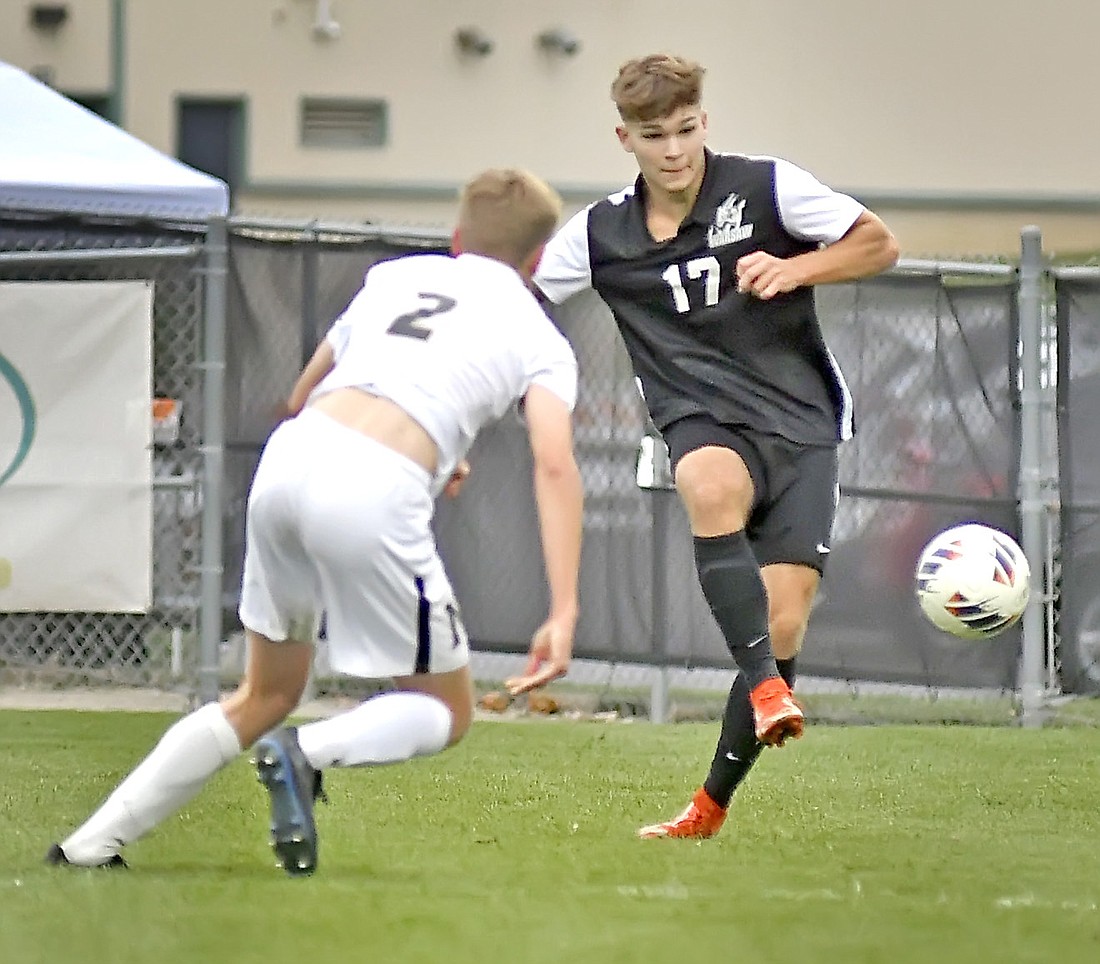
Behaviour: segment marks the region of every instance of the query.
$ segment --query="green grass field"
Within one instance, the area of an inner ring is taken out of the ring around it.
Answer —
[[[705,842],[635,840],[636,826],[677,812],[699,781],[717,730],[711,725],[547,721],[478,723],[463,745],[437,758],[385,769],[329,772],[330,806],[318,806],[322,866],[313,878],[290,879],[274,868],[266,843],[266,799],[244,758],[226,770],[186,810],[127,851],[129,872],[109,872],[45,867],[45,848],[84,816],[153,743],[172,717],[150,713],[0,712],[0,820],[5,842],[0,891],[0,959],[4,964],[371,961],[388,962],[746,962],[750,964],[1014,962],[1097,962],[1100,958],[1100,730],[1088,728],[1029,730],[1001,727],[812,727],[801,742],[766,754],[719,837]]]

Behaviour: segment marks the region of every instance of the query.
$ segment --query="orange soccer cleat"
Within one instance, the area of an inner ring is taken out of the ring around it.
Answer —
[[[789,738],[797,739],[802,736],[804,728],[804,714],[794,699],[786,682],[780,677],[772,677],[757,685],[750,693],[750,700],[754,714],[756,738],[762,744],[780,746]]]
[[[711,837],[718,833],[727,816],[727,809],[721,807],[713,801],[703,788],[699,788],[693,796],[691,801],[681,814],[669,821],[640,828],[636,834],[643,839],[649,839],[665,837],[702,839]]]

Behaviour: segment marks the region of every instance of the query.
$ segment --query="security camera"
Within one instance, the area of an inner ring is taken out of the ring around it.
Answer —
[[[579,50],[581,45],[579,39],[569,31],[563,28],[556,28],[544,31],[537,36],[537,43],[542,49],[551,52],[558,52],[567,56],[574,56]]]
[[[479,56],[485,56],[492,52],[494,45],[493,40],[477,27],[465,27],[457,30],[454,35],[455,43],[462,52]]]

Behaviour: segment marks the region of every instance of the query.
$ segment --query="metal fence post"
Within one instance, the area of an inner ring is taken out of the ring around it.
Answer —
[[[227,309],[227,227],[225,217],[211,218],[207,228],[205,243],[204,328],[201,366],[203,373],[203,428],[201,450],[203,461],[203,499],[201,524],[200,587],[200,648],[198,674],[198,695],[203,702],[216,701],[219,691],[219,660],[222,635],[223,579],[223,512],[225,428],[226,317]]]
[[[1043,259],[1041,230],[1033,225],[1022,229],[1018,295],[1020,370],[1020,406],[1019,496],[1022,548],[1031,566],[1033,583],[1031,595],[1022,618],[1022,649],[1019,668],[1020,722],[1025,728],[1042,726],[1044,703],[1044,659],[1046,648],[1044,636],[1045,558],[1044,526],[1042,424],[1043,397],[1042,382],[1042,309],[1041,294]]]
[[[301,349],[301,366],[305,367],[311,358],[317,346],[318,337],[317,326],[318,304],[318,280],[320,256],[317,235],[312,229],[312,223],[305,228],[302,252]]]

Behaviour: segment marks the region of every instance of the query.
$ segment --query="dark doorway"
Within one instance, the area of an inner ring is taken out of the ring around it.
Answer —
[[[226,182],[232,193],[240,183],[243,174],[244,128],[244,101],[239,99],[180,98],[177,102],[177,157],[185,163]]]

